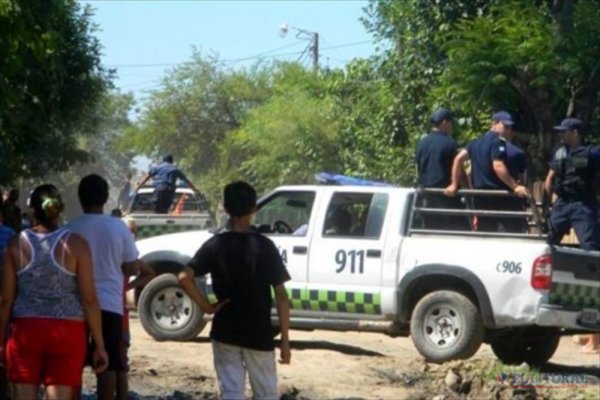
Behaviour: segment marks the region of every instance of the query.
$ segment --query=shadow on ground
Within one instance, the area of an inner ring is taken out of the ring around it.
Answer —
[[[573,374],[581,374],[595,377],[597,381],[596,383],[600,383],[600,367],[594,366],[572,366],[550,363],[540,367],[540,372],[545,373]]]
[[[303,340],[291,340],[290,343],[292,350],[329,350],[348,355],[378,357],[385,356],[384,354],[374,351],[355,346],[325,341]],[[207,337],[196,337],[190,342],[205,344],[209,344],[212,340]],[[275,345],[279,346],[279,340],[275,340]]]

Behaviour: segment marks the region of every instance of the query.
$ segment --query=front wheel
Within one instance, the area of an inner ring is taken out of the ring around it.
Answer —
[[[545,364],[554,354],[558,347],[560,340],[560,336],[558,330],[546,330],[534,328],[514,332],[497,337],[491,343],[492,349],[497,358],[505,364],[512,365],[516,365],[525,362],[530,365],[535,366],[539,366]]]
[[[484,329],[482,319],[478,309],[469,298],[460,293],[448,290],[443,290],[430,293],[419,300],[412,314],[410,330],[413,341],[420,354],[429,362],[439,363],[455,359],[466,359],[472,356],[479,348],[484,338]]]
[[[190,299],[180,286],[175,275],[171,274],[163,274],[153,279],[149,284],[145,286],[140,296],[138,304],[138,314],[142,325],[146,332],[156,340],[167,340],[184,341],[194,339],[207,324],[203,319],[203,314],[199,307]]]

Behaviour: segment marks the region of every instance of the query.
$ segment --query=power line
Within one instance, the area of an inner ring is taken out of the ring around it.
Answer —
[[[339,45],[321,48],[323,49],[321,50],[337,49],[337,48],[350,47],[361,45],[369,43],[374,43],[370,40],[364,40],[366,41],[362,41],[350,43]]]
[[[296,42],[294,44],[283,46],[247,57],[236,59],[230,59],[220,60],[221,63],[228,64],[235,64],[241,62],[259,58],[271,54],[270,57],[278,57],[298,54],[298,52],[276,54],[272,54],[274,52],[299,45],[302,42]],[[129,64],[115,64],[106,66],[109,68],[145,68],[166,67],[189,64],[193,64],[195,61],[183,61],[185,62],[173,63],[174,62],[166,63],[151,63]],[[373,42],[369,40],[350,43],[322,48],[322,50],[336,49],[339,48],[356,46]]]

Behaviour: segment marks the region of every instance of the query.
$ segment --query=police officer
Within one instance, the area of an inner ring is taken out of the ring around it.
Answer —
[[[454,130],[452,113],[448,109],[439,108],[432,115],[430,120],[433,126],[431,132],[423,136],[417,146],[415,155],[417,167],[418,186],[426,188],[445,188],[451,183],[451,170],[453,160],[458,150],[458,145],[452,136]],[[456,217],[424,214],[423,219],[425,227],[432,229],[463,229],[468,227],[468,221],[463,217]],[[422,206],[430,208],[463,208],[458,198],[449,198],[442,194],[424,193],[422,197]]]
[[[473,188],[478,189],[506,190],[514,193],[520,197],[528,197],[529,193],[526,187],[515,180],[511,175],[507,165],[507,153],[505,137],[508,131],[513,129],[514,121],[509,112],[501,111],[493,114],[491,128],[485,135],[470,142],[465,149],[461,150],[454,159],[452,170],[452,183],[445,189],[445,194],[449,196],[455,196],[464,170],[463,164],[466,160],[471,159],[471,180]],[[474,196],[474,203],[475,209],[487,210],[512,209],[516,207],[511,200],[505,197],[485,196]],[[511,230],[505,218],[483,216],[478,216],[478,230],[492,232],[506,230]]]
[[[553,205],[549,223],[550,232],[549,241],[554,244],[559,243],[563,237],[572,227],[575,231],[582,249],[589,250],[600,250],[600,235],[598,221],[598,190],[597,181],[600,169],[600,147],[584,144],[583,139],[584,130],[582,121],[574,118],[567,118],[562,121],[560,125],[554,128],[561,134],[563,144],[555,153],[551,162],[548,174],[544,183],[544,187],[547,193],[555,193],[557,198]]]
[[[136,192],[147,181],[152,177],[155,190],[154,198],[155,206],[155,212],[162,214],[168,213],[171,206],[174,200],[177,180],[181,180],[187,183],[194,191],[199,192],[190,180],[178,168],[173,165],[173,157],[170,155],[166,155],[160,164],[152,168],[148,172],[137,185]]]

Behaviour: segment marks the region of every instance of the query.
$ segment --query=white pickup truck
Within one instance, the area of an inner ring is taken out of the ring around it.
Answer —
[[[431,230],[418,226],[419,214],[444,212],[416,206],[417,189],[393,187],[309,185],[281,187],[260,199],[255,221],[259,230],[271,238],[278,248],[292,278],[286,285],[292,302],[291,327],[298,329],[320,329],[379,332],[393,336],[410,335],[417,349],[428,361],[437,362],[471,357],[483,342],[490,343],[495,354],[504,362],[542,364],[554,354],[561,334],[600,331],[600,253],[547,245],[541,233],[495,233]],[[149,283],[138,297],[138,313],[147,332],[158,340],[186,340],[195,336],[205,327],[206,319],[180,288],[174,275],[214,232],[197,231],[169,235],[138,241],[142,258],[162,274]],[[453,215],[493,215],[492,211],[454,210]],[[212,295],[210,279],[201,278],[196,282],[208,295]],[[497,211],[500,216],[511,212]]]
[[[154,187],[148,186],[139,189],[133,196],[126,211],[125,221],[131,226],[135,227],[136,237],[140,239],[177,232],[195,230],[211,227],[213,222],[206,201],[202,195],[187,187],[177,187],[174,200],[168,214],[158,214],[154,212]]]

